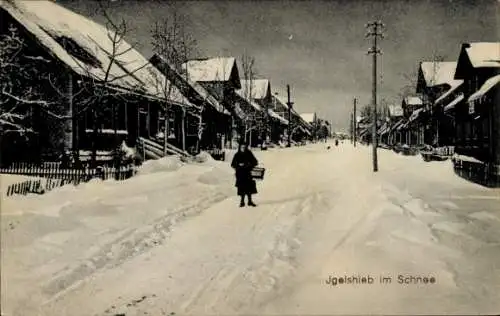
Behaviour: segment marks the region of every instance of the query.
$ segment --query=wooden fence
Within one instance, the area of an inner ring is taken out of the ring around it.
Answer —
[[[138,152],[142,155],[144,159],[159,159],[164,157],[164,146],[162,140],[153,141],[153,140],[141,137],[138,137]],[[167,143],[167,155],[177,155],[184,158],[192,159],[193,157],[191,154],[176,147],[172,145]]]
[[[226,155],[225,151],[222,149],[210,149],[205,151],[210,154],[214,160],[225,161]]]
[[[128,179],[134,175],[136,171],[135,167],[131,165],[126,166],[122,166],[118,168],[110,167],[84,168],[80,169],[60,169],[60,163],[45,163],[42,165],[34,165],[27,163],[14,163],[8,168],[0,168],[0,173],[5,174],[9,174],[22,175],[43,178],[41,179],[32,179],[9,185],[7,189],[7,196],[15,194],[20,194],[35,193],[42,194],[55,188],[68,184],[78,185],[82,182],[86,182],[93,178],[122,180]]]

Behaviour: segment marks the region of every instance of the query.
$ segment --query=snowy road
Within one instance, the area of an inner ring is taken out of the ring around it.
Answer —
[[[119,184],[100,184],[66,195],[71,202],[61,203],[61,192],[52,192],[40,200],[12,201],[9,209],[17,212],[2,214],[2,309],[6,315],[106,315],[263,314],[354,314],[491,313],[500,311],[500,191],[471,184],[455,176],[448,162],[425,163],[418,157],[405,157],[380,150],[380,173],[371,173],[370,149],[365,147],[354,148],[348,143],[328,151],[323,144],[255,153],[267,169],[266,180],[258,184],[257,208],[239,208],[234,192],[232,174],[226,164],[211,163],[207,166],[185,166],[174,172],[152,172]],[[340,284],[342,278],[355,276],[369,277],[373,284]],[[410,276],[425,278],[428,283],[399,284],[398,278],[410,281]],[[337,285],[326,284],[331,277],[339,281]]]

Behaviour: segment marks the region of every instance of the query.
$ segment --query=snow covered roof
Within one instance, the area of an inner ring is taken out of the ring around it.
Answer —
[[[405,123],[405,119],[403,118],[399,120],[393,125],[392,124],[391,130],[398,130],[402,124],[403,125]]]
[[[395,130],[400,131],[402,129],[406,128],[408,124],[408,122],[403,120],[403,122],[402,120],[400,124],[398,124],[398,125],[395,129]]]
[[[305,126],[300,126],[299,129],[300,130],[304,133],[308,135],[309,136],[311,136],[312,135],[308,128],[304,127]]]
[[[256,79],[248,80],[240,79],[242,89],[236,90],[240,95],[244,95],[258,100],[264,99],[269,96],[271,92],[270,89],[270,81],[267,79]]]
[[[456,69],[454,78],[459,79],[466,79],[470,76],[474,69],[481,68],[500,68],[500,42],[478,42],[474,43],[464,43],[461,48]]]
[[[158,68],[168,79],[172,81],[174,85],[180,89],[186,97],[192,97],[193,92],[199,97],[196,99],[202,100],[206,102],[219,112],[228,115],[230,114],[206,89],[196,82],[189,79],[179,73],[175,70],[174,66],[170,64],[167,60],[158,54],[154,54],[150,59],[150,62]]]
[[[288,125],[288,120],[287,120],[279,115],[275,112],[273,110],[269,109],[268,112],[271,117],[281,122],[282,124],[287,125]]]
[[[465,44],[465,51],[467,54],[471,63],[474,68],[485,67],[500,67],[500,42],[477,42],[473,43]]]
[[[359,123],[365,120],[366,119],[368,119],[362,116],[357,116],[356,119],[356,123]]]
[[[423,102],[421,98],[417,96],[408,96],[404,98],[404,103],[407,105],[423,105]]]
[[[468,100],[470,102],[478,99],[485,95],[486,93],[500,83],[500,75],[496,75],[496,76],[489,78],[480,88],[480,89],[471,95]]]
[[[395,105],[389,105],[388,107],[389,111],[389,115],[392,117],[398,117],[403,116],[403,110],[401,106]]]
[[[382,126],[381,125],[377,132],[378,134],[382,134],[388,131],[389,127],[389,126],[386,121]]]
[[[456,105],[463,100],[464,100],[464,94],[460,94],[460,95],[447,105],[443,108],[444,112],[447,112],[455,108]]]
[[[276,103],[281,105],[282,106],[286,109],[288,109],[288,105],[287,105],[285,100],[282,100],[279,96],[275,95],[272,95],[273,100],[275,100],[272,102],[276,102]]]
[[[428,87],[432,87],[444,84],[454,85],[453,84],[456,80],[454,79],[455,71],[457,66],[457,62],[452,62],[449,61],[445,62],[421,62],[420,66],[423,76],[425,83]]]
[[[0,6],[6,11],[35,37],[37,41],[53,55],[76,73],[84,77],[89,77],[97,81],[104,81],[109,66],[107,84],[134,91],[139,91],[143,94],[162,99],[163,86],[170,84],[160,72],[152,65],[136,50],[124,40],[115,43],[109,38],[115,36],[113,31],[83,16],[69,10],[51,1],[40,0],[36,1],[18,1],[1,1]],[[182,104],[189,104],[188,100],[183,96],[177,88],[173,86],[170,101]],[[112,50],[116,51],[113,57]]]
[[[417,119],[419,116],[424,110],[423,108],[419,108],[421,109],[416,109],[418,110],[413,111],[409,119],[409,122],[411,122]]]
[[[225,82],[230,80],[234,67],[236,67],[236,59],[233,57],[215,57],[211,58],[190,60],[182,65],[183,69],[187,71],[189,75],[190,80],[200,82]]]
[[[300,116],[305,122],[309,123],[313,123],[316,119],[316,115],[313,111],[313,113],[304,113],[300,114]]]
[[[237,94],[243,102],[245,102],[254,108],[255,110],[260,111],[262,110],[259,104],[258,105],[255,101],[247,99],[247,98],[238,92],[238,91],[242,91],[238,89]]]
[[[457,80],[451,87],[450,89],[443,94],[437,99],[436,100],[434,104],[437,105],[438,105],[452,94],[463,84],[463,80]]]

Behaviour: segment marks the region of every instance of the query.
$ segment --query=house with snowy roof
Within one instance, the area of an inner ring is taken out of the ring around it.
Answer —
[[[218,100],[199,83],[188,78],[187,74],[178,72],[176,68],[167,59],[155,53],[150,59],[150,62],[158,69],[188,98],[191,103],[196,105],[201,108],[201,115],[195,119],[189,120],[186,123],[188,147],[194,145],[199,138],[199,144],[198,148],[201,150],[211,150],[214,148],[218,148],[222,145],[217,138],[217,134],[227,134],[231,125],[231,114]]]
[[[403,117],[403,110],[401,106],[393,104],[388,106],[389,118],[393,119],[397,119]]]
[[[408,96],[403,98],[401,107],[402,107],[405,120],[405,124],[401,126],[400,130],[404,135],[405,140],[404,143],[409,146],[415,146],[422,145],[424,140],[424,132],[423,128],[422,123],[426,118],[426,113],[423,101],[420,96]]]
[[[313,113],[301,113],[300,116],[303,120],[309,124],[313,125],[315,124],[317,120],[317,116],[315,112],[311,112]]]
[[[429,61],[427,62],[421,62],[419,66],[418,77],[416,91],[422,99],[425,109],[425,116],[426,122],[420,122],[425,125],[423,138],[423,142],[430,145],[437,146],[451,145],[453,141],[454,127],[452,118],[445,114],[442,107],[434,107],[436,100],[446,92],[459,86],[464,81],[454,79],[455,71],[457,66],[457,62],[447,61]]]
[[[396,104],[388,105],[388,114],[387,127],[385,131],[387,134],[387,139],[386,141],[388,145],[394,145],[399,138],[400,134],[396,128],[400,126],[404,123],[405,119],[403,115],[403,110],[401,106]]]
[[[403,115],[406,117],[410,117],[414,111],[423,107],[424,105],[423,100],[418,96],[407,96],[403,98],[401,106],[403,110]]]
[[[419,64],[416,92],[421,97],[423,102],[426,107],[429,107],[433,105],[437,98],[451,88],[460,84],[463,80],[454,79],[455,70],[457,65],[457,61],[424,61]]]
[[[268,106],[272,101],[271,85],[269,79],[263,79],[255,78],[253,79],[241,79],[241,89],[237,90],[238,94],[242,95],[246,98],[251,99],[258,103],[264,107]]]
[[[272,102],[272,107],[273,111],[282,117],[288,120],[288,106],[286,101],[282,99],[279,95],[275,94],[271,96]]]
[[[174,108],[194,107],[187,98],[119,34],[118,30],[109,29],[52,1],[27,1],[13,0],[0,2],[0,20],[2,33],[8,38],[14,30],[22,42],[18,66],[25,70],[30,68],[36,81],[28,82],[30,78],[24,78],[20,85],[9,85],[7,81],[3,81],[4,87],[2,93],[9,96],[10,102],[14,104],[34,102],[31,98],[44,99],[50,106],[40,107],[32,114],[38,117],[32,120],[35,125],[30,128],[39,140],[33,141],[41,146],[40,151],[52,151],[58,148],[75,151],[92,147],[92,151],[112,149],[124,140],[130,146],[134,146],[139,136],[148,137],[155,135],[159,127],[157,117],[166,102]],[[171,92],[167,99],[163,93],[167,86]],[[32,95],[22,94],[29,90],[37,92]],[[57,125],[54,120],[61,122],[61,126]]]
[[[296,142],[301,142],[312,137],[312,126],[304,120],[294,107],[290,111],[291,117],[288,122],[287,134],[289,130],[291,139]]]
[[[226,145],[233,142],[239,137],[243,137],[245,128],[246,113],[241,107],[246,102],[235,92],[242,88],[236,58],[232,57],[211,57],[209,58],[202,58],[190,60],[186,62],[182,65],[182,69],[190,80],[196,82],[202,86],[222,104],[226,110],[230,112],[235,125],[230,128],[230,132],[224,135],[219,136]]]
[[[270,80],[258,78],[252,79],[241,79],[242,88],[236,92],[242,96],[255,102],[260,105],[262,115],[257,118],[266,124],[262,127],[267,127],[267,131],[263,137],[268,138],[272,142],[279,142],[282,138],[289,121],[283,116],[279,114],[275,111],[278,102],[275,96],[272,96]],[[282,108],[282,115],[285,111]]]
[[[462,101],[457,103],[454,110],[456,132],[455,143],[455,153],[463,158],[455,161],[479,161],[483,164],[478,169],[489,171],[483,176],[494,182],[499,183],[500,167],[500,47],[500,42],[462,43],[454,76],[455,80],[464,80],[461,89],[463,96]]]

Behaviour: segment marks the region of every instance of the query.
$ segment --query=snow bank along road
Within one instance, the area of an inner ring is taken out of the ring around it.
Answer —
[[[500,311],[500,197],[498,189],[486,189],[456,177],[448,162],[426,163],[418,157],[404,157],[381,149],[378,174],[371,173],[370,148],[344,144],[327,151],[325,143],[298,148],[276,149],[254,153],[267,169],[266,179],[259,184],[258,208],[239,208],[229,163],[210,162],[200,165],[180,165],[171,160],[152,162],[144,168],[142,175],[121,183],[97,182],[74,188],[63,188],[38,197],[5,200],[2,207],[2,312],[6,315],[128,315],[239,314],[339,314],[491,313]]]

